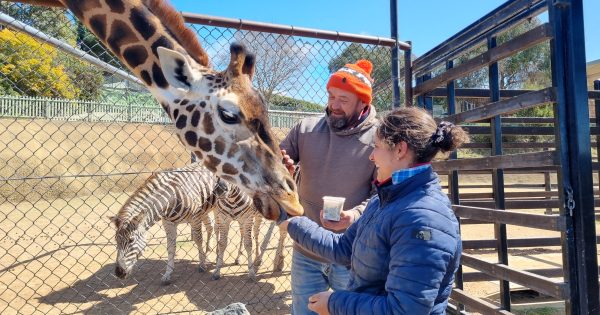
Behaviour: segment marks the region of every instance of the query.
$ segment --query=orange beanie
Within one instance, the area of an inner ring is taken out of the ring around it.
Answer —
[[[362,102],[368,105],[371,103],[372,97],[372,86],[373,80],[370,76],[373,66],[371,62],[367,60],[361,59],[356,62],[356,64],[347,64],[336,72],[331,75],[327,84],[326,88],[335,87],[350,92],[355,93]]]

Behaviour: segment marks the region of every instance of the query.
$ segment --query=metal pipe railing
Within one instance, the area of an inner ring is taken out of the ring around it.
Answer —
[[[369,36],[332,31],[323,30],[268,23],[239,19],[219,17],[207,15],[184,12],[181,13],[185,21],[189,23],[220,27],[226,27],[241,30],[265,32],[285,35],[334,40],[393,47],[398,43],[398,48],[402,50],[411,49],[410,44],[390,38],[385,38],[373,36]],[[7,0],[11,2],[18,2],[37,5],[56,7],[64,7],[61,3],[55,0]]]
[[[392,47],[396,45],[395,39],[361,35],[316,29],[290,26],[286,25],[275,24],[230,18],[226,18],[186,12],[182,12],[185,21],[189,23],[220,27],[234,28],[235,29],[262,32],[271,33],[294,36],[300,36],[313,38],[352,42],[364,44],[371,44],[383,46]],[[408,43],[398,41],[398,49],[406,50],[411,47]]]

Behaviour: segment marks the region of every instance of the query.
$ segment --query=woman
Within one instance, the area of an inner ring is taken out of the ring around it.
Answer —
[[[459,127],[445,121],[437,125],[429,113],[417,108],[409,107],[396,110],[385,116],[376,132],[375,147],[370,156],[378,171],[376,183],[378,194],[372,198],[360,219],[341,235],[324,229],[305,217],[297,217],[283,223],[282,227],[287,228],[291,237],[303,247],[333,262],[351,267],[351,276],[347,291],[322,292],[310,297],[309,308],[319,314],[444,314],[460,258],[462,248],[457,221],[447,197],[441,189],[437,174],[432,171],[430,162],[439,152],[448,153],[468,141],[468,135]]]

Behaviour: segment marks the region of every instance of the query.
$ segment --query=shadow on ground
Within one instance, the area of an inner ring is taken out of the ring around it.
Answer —
[[[286,276],[287,273],[258,272],[257,282],[251,282],[243,268],[239,268],[240,272],[233,274],[224,274],[220,280],[211,280],[211,272],[198,273],[195,263],[188,261],[177,261],[171,285],[163,285],[160,279],[166,263],[162,260],[141,259],[133,273],[129,278],[122,280],[114,276],[114,263],[105,266],[89,278],[79,280],[67,288],[58,290],[39,298],[40,303],[52,305],[68,313],[75,309],[77,313],[92,314],[118,314],[134,312],[142,312],[155,314],[194,311],[192,310],[211,311],[224,307],[234,302],[244,303],[251,314],[289,314],[290,310],[284,301],[289,300],[290,291],[281,287],[288,285],[281,280],[277,282],[277,277]]]

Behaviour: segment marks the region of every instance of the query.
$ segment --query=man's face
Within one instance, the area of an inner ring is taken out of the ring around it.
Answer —
[[[334,129],[341,130],[355,126],[358,121],[359,116],[365,105],[358,98],[356,94],[334,87],[330,87],[328,90],[329,97],[328,102],[329,117],[331,125]]]

